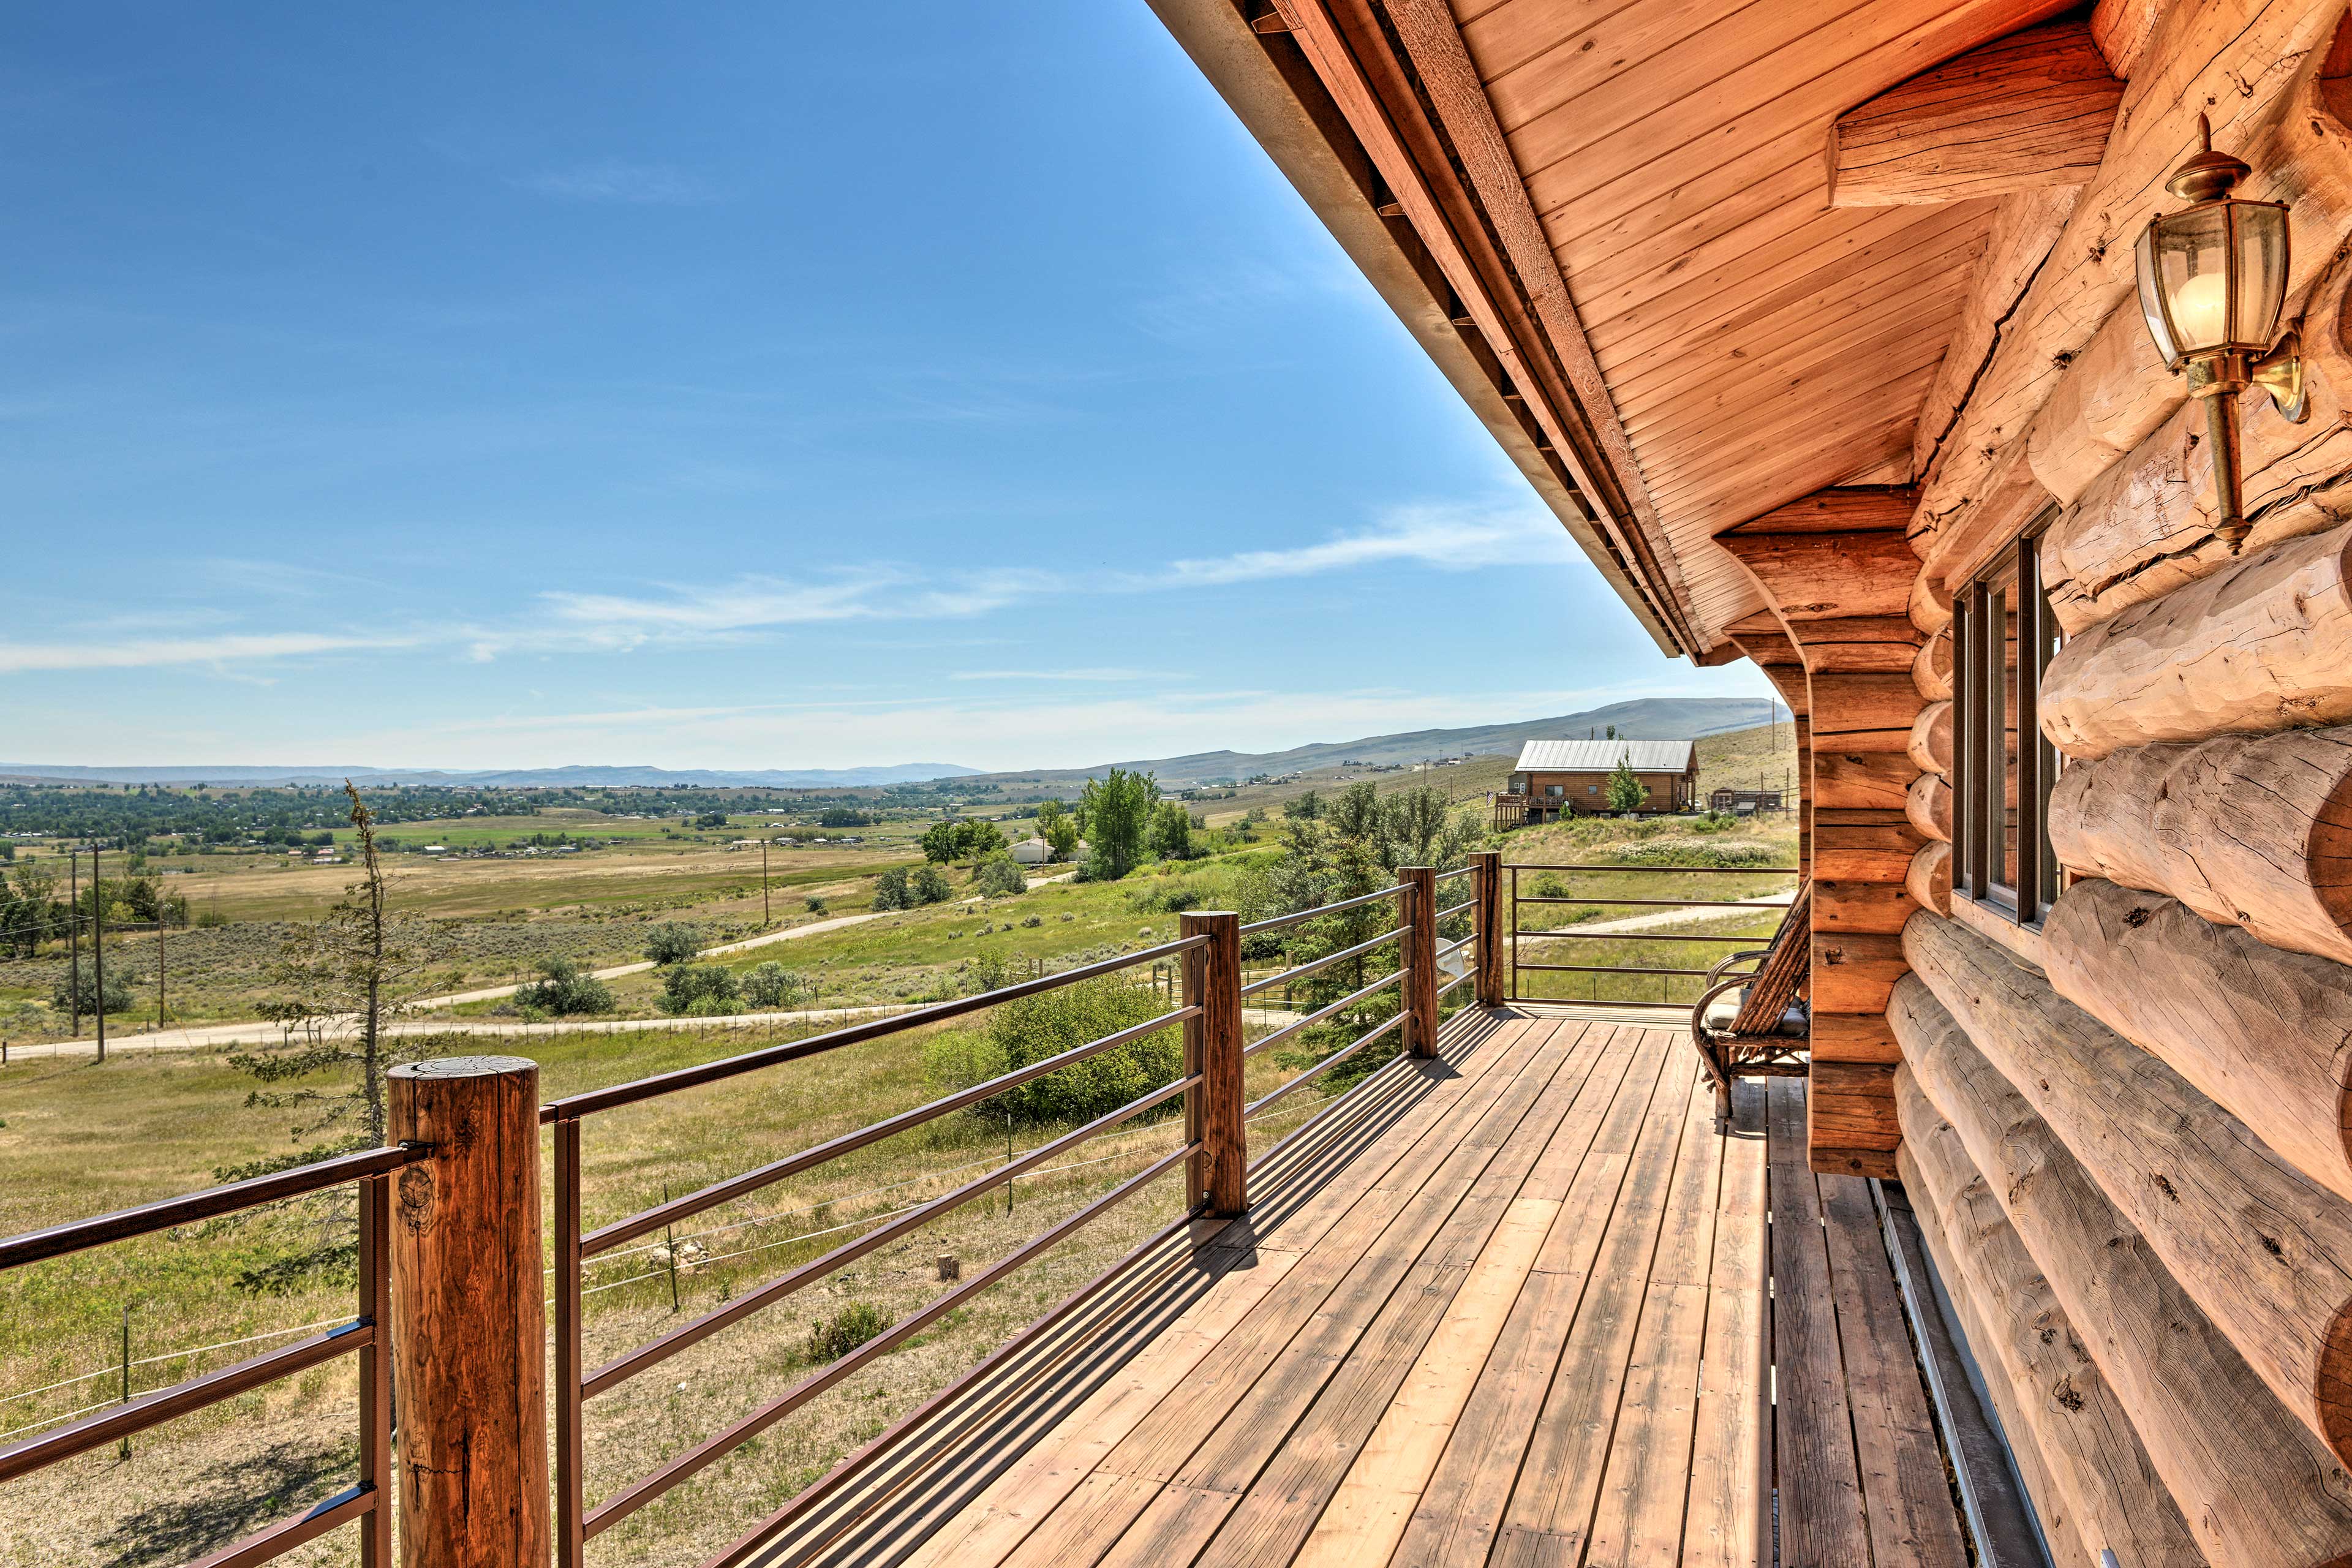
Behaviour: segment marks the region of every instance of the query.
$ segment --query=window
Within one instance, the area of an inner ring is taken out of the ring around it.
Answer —
[[[1564,795],[1564,786],[1558,784],[1546,785],[1545,793],[1549,798],[1559,798]]]
[[[2057,753],[2040,731],[2037,706],[2042,678],[2060,642],[2060,632],[2041,585],[2036,541],[2046,516],[1965,586],[1955,599],[1954,894],[1998,910],[2021,924],[2036,926],[2059,892],[2060,874],[2047,833],[2048,803],[2059,763]]]

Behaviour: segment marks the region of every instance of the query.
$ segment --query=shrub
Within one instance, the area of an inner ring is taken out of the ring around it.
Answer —
[[[1150,990],[1108,978],[1078,983],[996,1006],[983,1035],[960,1030],[935,1038],[926,1047],[926,1064],[936,1079],[957,1089],[1045,1059],[1156,1016],[1165,1006]],[[1181,1028],[1169,1027],[1124,1044],[1006,1091],[974,1110],[973,1114],[992,1122],[1075,1124],[1098,1117],[1181,1077],[1183,1058]],[[1171,1114],[1181,1103],[1173,1098],[1155,1110]]]
[[[647,930],[645,952],[648,959],[658,964],[667,965],[686,963],[694,958],[701,948],[701,933],[696,926],[686,922],[669,921],[654,925]]]
[[[812,913],[821,915],[825,914],[827,906],[823,897],[812,895],[806,898],[805,904],[807,910]]]
[[[945,872],[937,866],[927,864],[915,868],[908,876],[908,886],[915,905],[926,905],[947,901],[953,897],[953,889]]]
[[[1537,897],[1550,898],[1566,898],[1571,896],[1571,891],[1565,880],[1556,875],[1547,873],[1538,878],[1533,885],[1532,891]]]
[[[1008,859],[1000,858],[984,862],[979,868],[975,878],[975,887],[982,895],[987,897],[1001,897],[1019,895],[1026,890],[1026,879],[1019,866]]]
[[[914,903],[907,870],[901,868],[895,868],[883,872],[877,877],[872,907],[877,911],[897,910],[913,907]]]
[[[800,998],[805,989],[802,977],[772,959],[755,965],[743,975],[740,984],[742,999],[750,1005],[765,1010],[788,1005]]]
[[[970,991],[976,994],[998,989],[1010,983],[1011,972],[1005,959],[994,954],[983,954],[973,958],[969,966]]]
[[[703,963],[678,963],[665,976],[664,992],[657,1004],[661,1011],[671,1016],[719,1016],[736,1010],[740,985],[735,972],[721,965]]]
[[[1749,840],[1708,843],[1667,840],[1626,846],[1614,851],[1612,858],[1622,864],[1648,866],[1782,868],[1784,851],[1770,845]]]
[[[541,979],[523,985],[516,994],[516,1005],[527,1014],[534,1011],[552,1016],[610,1013],[616,1010],[611,991],[603,982],[583,972],[570,958],[558,955],[542,959],[540,963]]]
[[[59,977],[53,989],[51,1005],[56,1012],[68,1013],[76,1010],[78,991],[79,1013],[95,1016],[100,994],[93,963],[85,962],[81,966],[78,987],[70,971]],[[134,1006],[134,977],[118,972],[108,974],[103,990],[105,1010],[109,1015],[129,1011]]]
[[[879,1309],[867,1302],[854,1302],[812,1326],[804,1352],[812,1363],[831,1363],[847,1354],[886,1330],[890,1323]]]

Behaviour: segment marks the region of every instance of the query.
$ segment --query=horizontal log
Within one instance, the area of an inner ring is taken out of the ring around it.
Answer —
[[[1916,565],[1898,529],[1857,532],[1730,532],[1717,535],[1716,541],[1751,572],[1790,629],[1801,639],[1800,621],[1852,617],[1899,617],[1907,615],[1909,588]]]
[[[2044,947],[2049,980],[2059,994],[2166,1063],[2209,1098],[2234,1114],[2283,1159],[2339,1197],[2352,1199],[2352,969],[2330,961],[2272,948],[2236,927],[2205,921],[2174,899],[2093,879],[2070,886],[2044,920]]]
[[[1912,667],[1915,688],[1922,699],[1930,701],[1948,700],[1954,695],[1953,670],[1953,639],[1948,628],[1927,639],[1919,647]]]
[[[1988,471],[1981,484],[1954,498],[1946,510],[1921,512],[1909,533],[1913,549],[1923,560],[1927,573],[1949,588],[1955,588],[2055,503],[2031,468],[2024,441],[2019,440]]]
[[[1934,773],[1922,773],[1912,782],[1907,795],[1906,811],[1907,820],[1925,837],[1948,844],[1953,837],[1953,792],[1943,778]]]
[[[2248,0],[2232,5],[2172,5],[2165,7],[2145,57],[2154,66],[2131,77],[2105,155],[2050,257],[2016,308],[1921,489],[1919,518],[1934,521],[1959,514],[2031,426],[2066,368],[2135,289],[2132,238],[2147,215],[2178,205],[2164,186],[2172,170],[2198,145],[2198,115],[2210,114],[2215,146],[2246,159],[2254,171],[2236,195],[2294,203],[2296,242],[2291,259],[2290,293],[2299,291],[2326,267],[2336,243],[2352,226],[2352,164],[2343,127],[2321,91],[2322,70],[2343,10],[2294,0]]]
[[[1895,1150],[1901,1140],[1893,1100],[1893,1065],[1814,1061],[1808,1068],[1806,1096],[1809,1167],[1818,1173],[1894,1179]]]
[[[2027,1099],[2284,1406],[2343,1458],[2352,1446],[2352,1206],[2285,1163],[2242,1121],[2161,1059],[2130,1042],[2056,992],[2046,980],[1956,923],[1918,915],[1905,929],[1904,953],[1977,1047]]]
[[[2061,505],[2072,506],[2118,461],[2163,425],[2186,398],[2186,383],[2167,371],[2148,332],[2135,293],[2115,307],[2086,345],[2057,380],[2026,437],[2028,460],[2038,479]]]
[[[2152,368],[2154,352],[2135,304],[2118,313],[2150,363],[2116,368],[2106,401],[2079,416],[2074,446],[2044,455],[2070,390],[2100,370],[2088,359],[2077,363],[2034,426],[2035,461],[2047,484],[2077,483],[2069,508],[2042,536],[2039,553],[2053,614],[2069,635],[2229,565],[2236,559],[2213,531],[2217,513],[2204,407],[2184,401],[2185,383]],[[2327,530],[2352,501],[2352,430],[2341,389],[2352,388],[2352,355],[2345,345],[2347,290],[2352,288],[2352,255],[2317,283],[2299,322],[2310,415],[2305,425],[2289,425],[2265,397],[2242,400],[2241,489],[2251,532],[2245,552],[2257,553],[2284,539]],[[2084,428],[2096,408],[2110,409],[2111,431]],[[2072,473],[2056,472],[2057,463],[2072,460]],[[2111,336],[2104,329],[2095,351]]]
[[[1950,846],[1947,841],[1927,844],[1913,858],[1906,878],[1906,887],[1913,901],[1918,906],[1948,918],[1951,911],[1952,876]]]
[[[2055,1512],[2128,1563],[2189,1567],[2203,1563],[2202,1554],[2115,1391],[2107,1383],[1953,1126],[1939,1114],[1907,1069],[1895,1074],[1895,1100],[1905,1140],[1896,1163],[1948,1288],[2019,1456],[2034,1455],[2054,1491],[2036,1494],[2037,1511]]]
[[[1809,715],[1818,742],[1824,746],[1843,746],[1845,750],[1874,749],[1904,750],[1908,733],[1901,734],[1891,747],[1864,746],[1851,740],[1840,740],[1859,732],[1909,731],[1922,706],[1906,662],[1894,669],[1871,672],[1827,672],[1815,668],[1810,677],[1811,710]],[[1817,650],[1809,641],[1806,650],[1809,661]]]
[[[1923,772],[1946,776],[1951,772],[1953,752],[1953,704],[1948,699],[1928,703],[1916,719],[1906,750],[1910,761]]]
[[[1813,873],[1817,879],[1864,881],[1896,881],[1906,876],[1912,858],[1926,841],[1900,810],[1858,810],[1833,808],[1817,812],[1814,823]]]
[[[1915,770],[1908,758],[1897,752],[1857,753],[1816,750],[1813,756],[1812,783],[1814,798],[1822,807],[1903,810]]]
[[[2088,19],[2093,39],[2116,77],[2128,79],[2136,74],[2163,6],[2165,0],[2097,0]]]
[[[1954,618],[1950,593],[1935,583],[1923,572],[1915,578],[1906,598],[1906,615],[1912,625],[1926,637],[1948,631]]]
[[[1814,675],[1906,672],[1916,660],[1920,636],[1905,616],[1857,616],[1808,621],[1801,624],[1802,664]]]
[[[2063,645],[2044,674],[2041,710],[2044,733],[2070,756],[2098,758],[2126,747],[2168,741],[2200,741],[2226,731],[2273,731],[2352,721],[2352,585],[2347,583],[2347,559],[2352,559],[2352,524],[2321,535],[2288,541],[2154,601],[2132,606]]]
[[[1815,1014],[1810,1039],[1810,1055],[1814,1062],[1864,1063],[1892,1067],[1900,1061],[1900,1053],[1883,1014]]]
[[[1900,933],[1874,934],[1816,931],[1812,939],[1811,1004],[1816,1013],[1881,1014],[1894,982],[1906,970]]]
[[[1877,95],[1833,120],[1828,147],[1829,197],[1832,207],[1937,204],[2043,187],[2081,185],[2097,170],[2124,89],[2092,40],[2086,21],[2063,21],[2023,29],[1985,44]]]
[[[2352,1476],[2274,1398],[2221,1326],[2203,1310],[2144,1236],[1927,985],[1913,978],[1898,988],[1888,1015],[1905,1051],[1906,1073],[1960,1140],[2125,1412],[2180,1514],[2216,1568],[2263,1568],[2352,1563]]]
[[[2173,896],[2207,921],[2242,927],[2268,945],[2352,964],[2352,726],[2266,735],[2228,735],[2200,743],[2138,746],[2063,768],[2053,791],[2049,816],[2052,841],[2060,862],[2077,873]]]

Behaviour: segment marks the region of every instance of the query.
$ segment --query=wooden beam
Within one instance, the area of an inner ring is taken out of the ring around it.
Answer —
[[[1931,842],[1915,855],[1906,872],[1905,885],[1914,901],[1922,909],[1948,918],[1951,907],[1951,851],[1948,842]]]
[[[1928,473],[1992,353],[2015,306],[2038,272],[2071,216],[2079,192],[2070,185],[2021,191],[2003,197],[1997,207],[1966,300],[1914,429],[1908,475],[1915,479]]]
[[[2096,173],[2124,91],[2082,21],[2069,20],[2027,28],[1965,53],[1864,102],[1832,121],[1828,145],[1829,198],[1832,206],[1937,204],[2054,186],[2080,186]]]
[[[1906,1070],[1896,1075],[1895,1100],[1906,1139],[1897,1165],[1981,1371],[1985,1374],[2018,1458],[2038,1458],[2049,1486],[2033,1499],[2046,1528],[2053,1514],[2135,1563],[2199,1565],[2204,1557],[2116,1394],[1962,1142]]]
[[[2096,758],[2127,747],[2158,742],[2200,741],[2228,731],[2270,732],[2352,721],[2352,524],[2327,533],[2290,540],[2163,596],[2126,609],[2063,644],[2047,668],[2040,699],[2042,731],[2069,756]]]
[[[2352,1206],[2285,1163],[2241,1121],[2160,1058],[2125,1039],[1988,942],[1955,923],[1922,914],[1905,929],[1905,950],[1912,966],[1986,1058],[2032,1104],[2179,1282],[2290,1412],[2342,1459],[2352,1447]]]
[[[2145,58],[2158,65],[2132,77],[2125,90],[2116,132],[2053,251],[2018,305],[1930,472],[1923,477],[1920,516],[1926,532],[1983,490],[1986,474],[2025,434],[2067,366],[2134,290],[2132,241],[2146,216],[2175,204],[2163,186],[2171,171],[2196,145],[2198,115],[2211,115],[2215,146],[2245,158],[2255,173],[2236,193],[2249,198],[2293,201],[2297,237],[2289,291],[2298,291],[2331,261],[2335,242],[2352,227],[2352,145],[2322,93],[2323,67],[2344,11],[2302,0],[2254,0],[2240,5],[2172,5],[2158,21]]]
[[[2088,21],[2095,43],[2116,77],[2128,79],[2137,73],[2158,18],[2169,0],[2096,0]]]
[[[2208,922],[2171,898],[2093,879],[2070,886],[2046,918],[2043,933],[2049,979],[2058,992],[2168,1065],[2204,1094],[2235,1114],[2284,1160],[2339,1197],[2352,1198],[2352,971],[2326,960],[2271,948],[2236,927]]]
[[[2058,859],[2072,871],[2176,897],[2204,920],[2242,927],[2268,945],[2352,964],[2352,729],[2340,728],[2260,736],[2227,735],[2195,745],[2160,745],[2130,749],[2063,769],[2052,796],[2048,821]]]
[[[2213,1568],[2281,1568],[2286,1564],[2338,1566],[2352,1558],[2352,1511],[2340,1467],[2263,1385],[2242,1356],[2032,1105],[1976,1047],[1958,1018],[1915,976],[1899,988],[1889,1015],[1906,1055],[1906,1075],[1954,1129],[2071,1322],[2092,1331],[2085,1345]]]

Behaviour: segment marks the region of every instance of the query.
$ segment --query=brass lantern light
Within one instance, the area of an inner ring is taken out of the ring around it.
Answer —
[[[2284,204],[2235,198],[2229,192],[2252,171],[2244,162],[2212,149],[2209,121],[2200,116],[2203,148],[2172,173],[2167,189],[2193,205],[2151,220],[2137,244],[2137,293],[2149,331],[2171,373],[2187,372],[2190,396],[2206,401],[2218,514],[2215,531],[2236,554],[2250,530],[2242,515],[2238,395],[2252,387],[2271,396],[2283,416],[2299,425],[2308,416],[2296,334],[2277,337],[2289,271],[2288,211]]]

